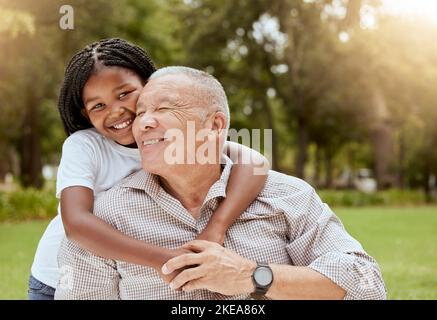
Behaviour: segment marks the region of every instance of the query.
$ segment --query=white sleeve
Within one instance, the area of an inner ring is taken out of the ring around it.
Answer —
[[[85,135],[72,135],[65,140],[62,149],[62,155],[57,174],[56,189],[56,197],[60,198],[61,191],[66,188],[72,186],[83,186],[94,190],[97,173],[97,162],[95,148],[90,140]]]

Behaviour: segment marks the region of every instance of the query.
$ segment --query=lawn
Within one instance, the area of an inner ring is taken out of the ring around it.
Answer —
[[[364,247],[380,264],[388,291],[388,299],[437,299],[437,207],[422,207],[418,208],[340,208],[335,210],[342,220],[349,232],[362,243]],[[15,224],[0,224],[0,299],[25,299],[29,272],[35,250],[39,239],[49,221],[33,221]]]
[[[437,207],[422,207],[420,208],[383,208],[341,209],[335,210],[350,234],[360,241],[366,251],[376,259],[380,265],[388,292],[388,299],[437,299]]]
[[[0,224],[0,299],[26,299],[27,283],[33,258],[38,242],[44,231],[49,221],[33,221],[14,224]]]

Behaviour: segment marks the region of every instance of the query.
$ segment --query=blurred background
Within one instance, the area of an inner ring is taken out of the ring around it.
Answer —
[[[185,65],[205,70],[219,79],[228,94],[232,116],[231,128],[273,129],[272,169],[305,179],[318,189],[323,200],[333,207],[349,231],[380,264],[390,299],[437,299],[437,40],[437,0],[168,0],[68,1],[74,11],[71,30],[65,27],[65,11],[60,11],[64,1],[0,0],[0,299],[26,299],[27,280],[37,243],[49,221],[56,213],[57,201],[54,196],[54,185],[64,134],[57,109],[57,99],[66,63],[75,52],[91,42],[104,38],[121,37],[136,43],[148,51],[158,66]]]

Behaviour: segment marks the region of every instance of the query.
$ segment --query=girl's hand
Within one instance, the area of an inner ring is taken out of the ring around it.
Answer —
[[[163,274],[161,269],[164,264],[169,260],[175,257],[188,253],[192,253],[192,251],[191,250],[179,248],[180,249],[167,249],[159,258],[160,262],[155,269],[159,274],[162,279],[168,284],[169,283],[181,272],[187,268],[176,270],[170,274]]]
[[[196,240],[204,240],[213,242],[217,243],[222,246],[223,246],[224,241],[225,237],[225,233],[216,230],[212,230],[212,228],[209,228],[209,224],[196,238]]]

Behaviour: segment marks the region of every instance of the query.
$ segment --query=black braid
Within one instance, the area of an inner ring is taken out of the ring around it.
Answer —
[[[76,131],[93,127],[81,112],[84,107],[82,99],[82,92],[85,85],[90,76],[95,72],[99,66],[117,66],[129,69],[135,72],[145,81],[149,78],[152,73],[156,70],[153,62],[146,52],[141,48],[122,39],[114,38],[110,39],[104,39],[89,45],[73,56],[67,66],[65,73],[64,81],[60,91],[58,107],[66,134],[70,135]]]

